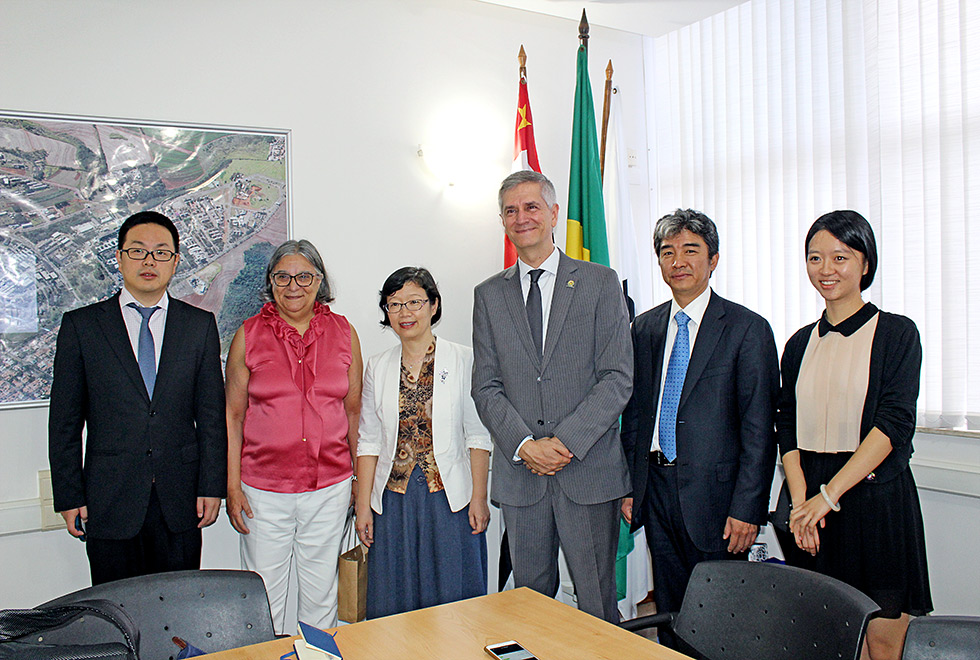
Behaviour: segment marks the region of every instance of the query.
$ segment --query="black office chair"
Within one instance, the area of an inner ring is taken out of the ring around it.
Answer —
[[[924,616],[911,619],[905,641],[903,660],[977,660],[980,656],[980,617],[966,616]]]
[[[138,660],[139,632],[129,615],[117,605],[107,600],[82,600],[77,602],[24,610],[0,610],[0,660],[68,660],[73,659]]]
[[[876,603],[859,591],[835,579],[816,573],[779,564],[738,561],[709,561],[696,565],[687,587],[680,612],[658,614],[621,622],[621,626],[632,631],[668,625],[679,638],[701,656],[710,660],[759,658],[797,660],[825,660],[831,658],[859,659],[864,634],[869,620],[880,609]]]
[[[275,638],[268,599],[262,578],[254,572],[233,570],[190,570],[147,575],[110,582],[80,590],[45,603],[44,607],[94,599],[105,599],[117,604],[132,618],[140,632],[139,660],[172,660],[180,651],[172,639],[175,635],[207,652],[214,652],[267,641]]]

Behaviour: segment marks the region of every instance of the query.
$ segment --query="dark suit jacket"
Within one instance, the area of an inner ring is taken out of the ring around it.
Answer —
[[[135,537],[143,522],[154,480],[166,526],[175,533],[197,526],[196,498],[225,496],[227,441],[219,340],[213,314],[171,298],[153,400],[148,397],[121,313],[118,293],[110,299],[65,313],[58,336],[49,414],[49,454],[56,511],[88,506],[87,533],[94,538],[123,539]],[[82,460],[82,427],[87,429],[84,466]]]
[[[718,552],[728,546],[722,536],[727,517],[759,525],[765,523],[775,460],[774,412],[779,382],[777,354],[772,330],[765,318],[712,292],[695,342],[679,404],[676,432],[677,452],[676,466],[681,509],[686,528],[697,547],[704,552]],[[667,330],[671,305],[669,301],[637,317],[632,327],[635,361],[634,393],[623,415],[623,443],[631,471],[633,488],[633,530],[644,524],[649,452],[656,420]]]
[[[598,504],[624,496],[629,491],[629,480],[619,436],[619,416],[630,394],[633,361],[624,298],[615,272],[603,266],[573,259],[561,254],[551,305],[543,355],[538,355],[531,338],[517,264],[476,286],[473,328],[474,367],[472,393],[481,419],[490,432],[497,450],[493,454],[492,500],[514,506],[529,506],[542,499],[549,479],[555,479],[565,495],[578,504]],[[521,441],[529,435],[535,438],[556,436],[576,457],[553,477],[536,476],[512,458]]]

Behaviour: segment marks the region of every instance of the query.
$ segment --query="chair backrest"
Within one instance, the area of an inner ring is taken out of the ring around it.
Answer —
[[[275,639],[267,595],[261,577],[254,572],[231,570],[190,570],[147,575],[110,582],[80,590],[49,602],[45,606],[58,605],[96,598],[108,600],[119,605],[132,619],[140,631],[139,660],[172,660],[180,651],[171,639],[177,636],[207,652],[215,652]]]
[[[966,616],[925,616],[914,618],[910,623],[905,641],[903,660],[976,660],[980,655],[980,617]]]
[[[0,660],[79,660],[97,658],[104,660],[138,660],[139,633],[129,614],[108,600],[84,600],[74,603],[24,610],[0,610]]]
[[[673,628],[678,636],[709,660],[758,658],[795,660],[858,659],[869,618],[880,609],[875,602],[853,587],[821,574],[779,564],[738,561],[711,561],[698,564],[694,570]]]

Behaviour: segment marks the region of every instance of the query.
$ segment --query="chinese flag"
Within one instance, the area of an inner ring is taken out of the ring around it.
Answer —
[[[532,116],[528,96],[526,78],[522,75],[519,84],[519,97],[515,127],[513,172],[521,170],[532,170],[541,173],[534,140]],[[516,249],[505,235],[504,258],[504,268],[509,267],[516,263],[517,257]]]

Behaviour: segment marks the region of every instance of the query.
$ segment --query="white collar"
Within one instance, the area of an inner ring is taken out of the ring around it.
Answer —
[[[537,268],[557,276],[557,271],[560,260],[561,251],[556,245],[551,254]],[[518,257],[517,263],[519,270],[519,276],[523,279],[533,268]]]
[[[120,292],[120,307],[126,307],[132,302],[141,307],[145,306],[136,299],[128,290],[124,285]],[[169,296],[165,290],[161,298],[154,306],[167,310],[169,305]]]
[[[701,323],[712,293],[710,285],[696,298],[689,303],[685,308],[681,308],[676,299],[672,299],[670,314],[671,320],[675,317],[678,311],[683,310],[687,316],[699,327]]]

